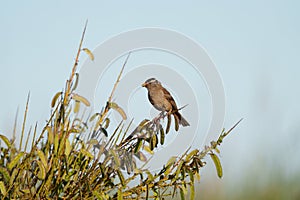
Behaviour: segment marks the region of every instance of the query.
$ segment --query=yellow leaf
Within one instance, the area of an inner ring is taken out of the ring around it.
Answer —
[[[145,155],[141,152],[136,153],[135,155],[140,161],[145,162],[147,161],[147,159]]]
[[[176,156],[174,156],[169,159],[165,168],[165,173],[164,171],[165,176],[169,175],[169,173],[170,173],[172,169],[171,166],[173,166],[176,161],[177,157],[176,159]]]
[[[57,153],[59,144],[59,136],[60,135],[56,134],[54,136],[54,152]]]
[[[145,145],[144,145],[143,149],[147,152],[151,154],[155,153],[150,149],[150,147],[146,145]]]
[[[125,186],[125,180],[123,175],[121,171],[119,170],[117,170],[117,173],[120,180],[122,186]]]
[[[38,161],[37,162],[39,169],[38,175],[37,175],[39,179],[44,180],[46,176],[46,171],[44,165],[43,166],[42,162]]]
[[[195,174],[197,182],[198,181],[199,183],[200,179],[200,175],[197,171]]]
[[[157,140],[157,136],[158,135],[154,134],[151,139],[150,142],[150,149],[151,151],[156,147],[158,142]]]
[[[116,167],[117,169],[121,164],[119,163],[121,163],[119,158],[114,150],[110,150],[110,154],[113,156]]]
[[[87,144],[94,145],[99,145],[99,141],[96,139],[92,139],[88,141]]]
[[[98,116],[100,116],[100,113],[96,113],[92,115],[89,120],[91,122]]]
[[[82,148],[80,151],[82,154],[88,157],[93,159],[93,155],[88,151]]]
[[[79,80],[79,73],[75,73],[75,79],[73,80],[75,80],[74,84],[72,88],[72,92],[73,91],[77,88]]]
[[[51,107],[53,108],[54,107],[57,100],[60,96],[62,93],[63,92],[57,92],[53,98],[51,102]]]
[[[107,129],[110,123],[110,119],[109,118],[105,118],[105,123],[103,127],[106,129]]]
[[[180,187],[180,194],[181,200],[185,200],[185,196],[184,191],[182,187]]]
[[[41,161],[45,168],[47,168],[47,162],[46,158],[44,154],[41,150],[37,150],[37,153]]]
[[[190,199],[193,200],[195,199],[195,190],[194,183],[192,183],[190,187]]]
[[[123,200],[123,194],[121,189],[119,189],[118,192],[117,196],[117,200]]]
[[[17,165],[19,161],[22,157],[24,154],[24,152],[21,152],[15,157],[14,158],[7,166],[9,170],[10,170]]]
[[[86,105],[86,106],[90,106],[90,102],[84,97],[77,94],[73,93],[72,98],[73,99],[76,101],[79,101]]]
[[[74,113],[78,113],[78,112],[80,108],[80,101],[75,100],[74,111]]]
[[[19,172],[19,171],[20,170],[15,168],[12,172],[10,180],[9,185],[12,185],[15,180],[16,177]]]
[[[176,180],[179,176],[180,172],[181,174],[181,169],[184,162],[182,159],[179,163],[179,165],[177,167],[175,178],[174,177],[173,182],[176,181]]]
[[[82,50],[89,56],[92,61],[94,60],[94,56],[92,52],[87,48],[83,48]]]
[[[49,126],[47,126],[46,129],[48,133],[47,141],[51,144],[49,145],[53,144],[54,140],[54,133],[53,135],[52,128]]]
[[[123,120],[126,120],[127,118],[127,117],[124,111],[121,107],[119,107],[117,103],[111,102],[109,103],[109,107],[115,110],[122,116]]]
[[[27,189],[23,189],[21,190],[23,193],[28,194],[30,193],[30,191],[27,187]]]
[[[65,154],[67,158],[70,154],[71,150],[71,145],[69,140],[67,137],[65,145]]]
[[[5,196],[7,192],[5,185],[3,181],[0,181],[0,190],[1,194]]]
[[[2,174],[3,179],[7,182],[11,181],[10,180],[10,176],[9,173],[7,169],[3,167],[0,167],[0,174]]]
[[[192,151],[186,156],[186,161],[188,162],[191,158],[199,152],[199,151],[200,150],[196,149]]]

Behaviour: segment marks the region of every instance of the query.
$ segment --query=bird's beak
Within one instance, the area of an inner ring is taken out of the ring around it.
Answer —
[[[148,84],[144,83],[140,86],[144,87]]]

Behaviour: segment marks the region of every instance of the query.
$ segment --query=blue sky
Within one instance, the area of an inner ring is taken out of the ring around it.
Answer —
[[[228,128],[243,116],[244,121],[225,142],[221,148],[225,174],[234,175],[244,173],[245,167],[249,167],[258,161],[263,169],[278,165],[281,173],[290,178],[299,171],[300,163],[299,158],[291,159],[285,155],[299,154],[299,143],[300,94],[299,85],[300,63],[299,58],[300,46],[299,5],[298,1],[228,1],[220,2],[214,1],[191,1],[183,3],[176,1],[153,1],[149,2],[135,1],[126,2],[82,1],[54,1],[46,3],[38,1],[24,1],[19,2],[7,1],[1,3],[0,14],[0,23],[1,29],[0,36],[1,52],[0,67],[1,72],[0,85],[1,96],[0,105],[0,132],[10,135],[12,129],[15,113],[19,106],[19,123],[22,117],[28,90],[31,94],[28,122],[33,124],[38,120],[40,125],[46,120],[50,110],[50,102],[53,95],[63,88],[66,79],[70,72],[85,20],[90,20],[84,45],[93,50],[97,45],[113,35],[132,29],[146,27],[159,27],[175,30],[192,38],[204,47],[216,65],[223,79],[226,95],[226,117],[224,126]],[[231,154],[239,152],[233,159]]]

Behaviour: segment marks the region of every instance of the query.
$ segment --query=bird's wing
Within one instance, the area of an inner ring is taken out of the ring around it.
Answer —
[[[171,103],[172,107],[173,110],[177,110],[177,106],[174,99],[173,98],[169,92],[170,91],[168,91],[164,88],[163,92],[166,99]]]

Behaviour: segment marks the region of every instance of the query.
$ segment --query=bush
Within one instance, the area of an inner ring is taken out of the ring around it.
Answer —
[[[126,120],[126,113],[119,107],[117,103],[112,101],[113,94],[121,77],[125,62],[112,91],[102,112],[93,114],[87,122],[77,117],[81,105],[89,106],[88,100],[74,92],[79,80],[77,69],[80,54],[83,50],[93,59],[93,54],[86,48],[82,48],[83,40],[85,33],[86,26],[83,32],[75,62],[70,77],[66,82],[66,86],[63,92],[59,92],[53,97],[51,105],[52,109],[51,115],[41,133],[37,134],[36,125],[32,132],[33,136],[30,150],[26,152],[28,146],[31,130],[28,134],[23,148],[24,129],[28,107],[29,95],[26,106],[19,148],[14,144],[14,138],[10,140],[2,134],[0,138],[6,145],[1,147],[0,156],[0,198],[5,199],[140,199],[161,199],[168,196],[173,196],[178,192],[183,200],[189,192],[190,199],[194,199],[195,190],[194,183],[200,180],[200,169],[206,165],[204,159],[208,154],[215,164],[218,177],[222,177],[222,166],[217,155],[219,151],[217,148],[223,140],[238,123],[227,132],[223,131],[217,140],[212,142],[202,150],[197,149],[191,150],[189,149],[180,156],[170,158],[161,168],[159,172],[155,173],[137,165],[137,162],[148,162],[144,152],[153,153],[154,149],[158,147],[158,143],[164,146],[164,139],[170,128],[170,117],[161,114],[160,118],[168,117],[168,124],[165,129],[157,119],[153,120],[143,119],[132,133],[128,133],[129,127],[124,130],[122,120],[112,133],[107,132],[110,122],[108,115],[112,110],[119,112],[122,117]],[[105,140],[100,137],[104,136]]]

